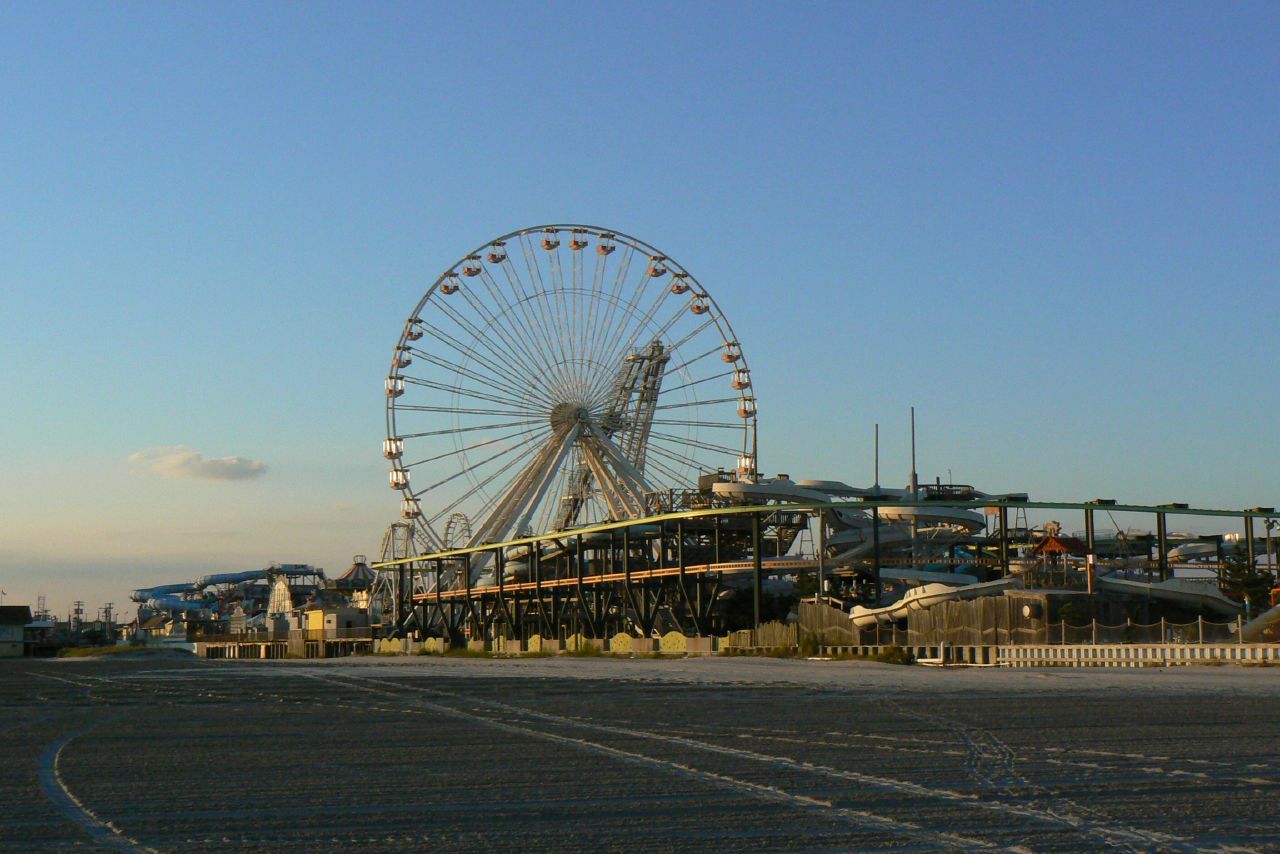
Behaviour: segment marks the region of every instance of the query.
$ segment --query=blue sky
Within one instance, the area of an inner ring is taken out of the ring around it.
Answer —
[[[381,382],[402,320],[436,275],[474,245],[523,225],[572,220],[614,227],[657,245],[698,275],[730,317],[749,355],[761,408],[761,462],[766,471],[869,481],[872,423],[881,422],[885,481],[906,479],[908,406],[918,406],[921,473],[1062,501],[1098,496],[1228,507],[1280,503],[1275,477],[1280,180],[1280,9],[1273,4],[257,4],[62,3],[0,7],[0,394],[0,583],[11,601],[122,601],[131,587],[280,559],[341,569],[355,552],[374,552],[398,504],[385,483]],[[266,474],[240,479],[209,477],[203,462],[159,476],[129,456],[166,445],[263,462]]]

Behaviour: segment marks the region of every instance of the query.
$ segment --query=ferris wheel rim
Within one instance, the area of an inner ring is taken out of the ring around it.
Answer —
[[[689,334],[690,339],[707,327],[714,326],[723,347],[736,353],[732,367],[750,375],[749,362],[729,319],[716,299],[693,273],[652,244],[621,231],[583,223],[551,223],[521,228],[485,241],[459,257],[436,277],[420,298],[405,322],[393,353],[392,365],[387,379],[388,383],[404,377],[398,360],[407,352],[418,352],[411,343],[410,332],[414,325],[423,323],[423,316],[446,282],[459,276],[465,265],[488,250],[505,245],[510,241],[525,240],[548,234],[584,234],[596,239],[605,239],[654,260],[661,259],[669,274],[678,271],[682,281],[688,283],[694,301],[702,301],[708,320]],[[566,287],[562,279],[558,284],[546,285],[544,289],[524,296],[525,302],[546,298],[553,294],[573,293],[610,303],[611,310],[621,310],[621,329],[625,329],[639,309],[638,299],[648,281],[642,281],[633,299],[624,303],[622,293],[606,294],[602,291],[575,290]],[[756,450],[758,419],[754,389],[742,390],[736,386],[737,392],[728,398],[714,400],[686,399],[686,406],[697,407],[724,402],[735,398],[744,405],[750,403],[750,416],[743,415],[739,424],[721,426],[741,429],[744,439],[743,454],[749,454],[754,467],[757,463]],[[428,433],[400,432],[399,428],[410,407],[403,406],[389,394],[385,402],[387,441],[432,435]],[[593,363],[597,377],[593,389],[598,393],[606,381],[609,365]],[[419,515],[416,520],[419,526],[432,541],[439,542],[442,538],[431,526],[424,515]],[[527,424],[510,426],[520,426],[517,436],[541,436],[536,419],[531,419]],[[415,491],[406,484],[400,491],[405,500],[416,503],[431,488]],[[654,322],[650,315],[632,332],[630,340],[635,340],[639,332]],[[674,420],[668,423],[675,425],[702,426],[695,418],[687,421]],[[500,314],[489,321],[489,325],[514,310],[514,306],[506,306]],[[455,347],[468,361],[475,355],[474,350]],[[474,448],[456,447],[456,452],[467,462],[466,452]],[[704,354],[681,364],[682,369],[708,354]],[[663,293],[651,310],[651,315],[665,297]],[[522,242],[521,247],[528,253],[530,245]],[[627,260],[628,266],[636,255],[632,254]],[[393,474],[399,464],[393,460]],[[482,484],[476,486],[484,497]],[[479,412],[484,410],[478,407],[468,411]],[[446,311],[444,303],[440,303],[441,311]],[[491,503],[492,497],[485,497],[486,503]],[[702,442],[701,447],[710,448],[708,444]],[[458,428],[453,434],[466,431]],[[510,259],[504,253],[503,262]],[[666,330],[659,329],[659,337]],[[623,281],[619,272],[619,285]],[[683,339],[675,349],[688,339]],[[443,435],[450,431],[438,431]],[[476,427],[465,430],[480,430]],[[702,382],[713,377],[696,381]]]

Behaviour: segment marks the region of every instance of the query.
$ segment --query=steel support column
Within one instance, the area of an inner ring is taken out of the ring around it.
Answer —
[[[872,606],[879,606],[882,594],[881,567],[880,540],[880,518],[878,505],[872,506],[873,560],[874,601]]]
[[[1157,562],[1159,577],[1162,582],[1168,578],[1167,538],[1167,521],[1165,512],[1156,512],[1157,528]]]
[[[441,595],[442,573],[442,568],[440,558],[434,561],[435,567],[435,587],[437,614],[437,618],[443,626],[446,634],[449,622],[445,617]]]
[[[1094,591],[1094,568],[1096,560],[1095,544],[1094,511],[1087,508],[1084,512],[1086,543],[1086,577],[1088,594],[1093,595]]]
[[[753,596],[753,614],[754,622],[753,629],[759,627],[761,615],[762,581],[761,536],[761,521],[758,513],[751,513],[751,521],[753,576],[752,588]]]
[[[713,517],[714,521],[713,528],[713,562],[717,564],[721,563],[721,516],[717,515]]]
[[[1249,570],[1251,574],[1256,568],[1255,558],[1254,521],[1252,516],[1244,516],[1245,547]]]
[[[1000,544],[1000,558],[1003,575],[1008,575],[1010,571],[1009,542],[1008,527],[1008,507],[1001,505],[999,509]]]

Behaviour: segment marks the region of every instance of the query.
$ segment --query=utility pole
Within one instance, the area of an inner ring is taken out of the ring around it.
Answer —
[[[914,406],[911,406],[911,465],[910,484],[911,498],[913,502],[919,500],[919,488],[916,461],[916,442],[915,413]],[[918,529],[918,518],[913,511],[911,529],[911,556],[913,567],[918,561],[918,549],[917,545]]]
[[[872,510],[873,559],[874,591],[875,598],[873,603],[873,607],[879,606],[882,593],[880,555],[880,527],[878,502],[881,491],[879,479],[879,426],[876,422],[874,438],[874,479],[873,492],[875,499]]]

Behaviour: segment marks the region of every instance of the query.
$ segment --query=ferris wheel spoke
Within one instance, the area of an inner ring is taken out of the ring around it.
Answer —
[[[591,289],[585,293],[585,297],[589,304],[589,313],[583,336],[583,352],[587,359],[598,361],[599,353],[599,343],[608,313],[612,307],[611,295],[605,292],[603,285],[604,274],[608,264],[609,255],[597,255]]]
[[[499,374],[503,373],[495,369],[493,365],[484,359],[477,359],[474,349],[468,347],[443,331],[432,325],[423,323],[422,328],[424,333],[445,344],[460,354],[465,358],[474,360],[476,364],[484,366],[486,370]],[[523,375],[517,370],[511,373],[515,376]]]
[[[595,353],[597,340],[603,321],[605,311],[610,307],[610,296],[605,294],[604,283],[611,253],[600,252],[601,242],[597,247],[589,299],[590,309],[587,325],[584,331],[585,353]]]
[[[484,331],[475,327],[466,320],[454,309],[441,303],[440,310],[452,319],[475,340],[484,344],[484,350],[501,363],[517,377],[528,371],[528,368],[520,365],[500,351],[494,343],[495,336],[486,335]],[[476,350],[474,355],[478,356],[480,350]]]
[[[692,467],[685,461],[677,459],[676,469],[661,460],[666,457],[657,446],[652,446],[647,449],[646,464],[647,468],[659,470],[667,481],[673,483],[677,483],[687,480],[682,471]]]
[[[677,409],[726,403],[737,403],[741,399],[738,397],[727,397],[727,398],[687,401],[683,403],[661,404],[655,407],[655,411]]]
[[[510,471],[517,465],[533,457],[542,448],[530,443],[521,454],[511,460],[509,466],[499,470],[476,484],[472,488],[429,519],[430,523],[435,523],[451,514],[466,501],[504,474],[513,479],[517,476]]]
[[[678,471],[663,463],[656,459],[650,459],[646,462],[652,469],[661,472],[664,478],[671,482],[681,482],[687,479],[687,472]]]
[[[650,438],[657,441],[673,442],[677,444],[690,446],[716,453],[721,453],[731,456],[739,454],[741,450],[725,446],[706,442],[688,437],[651,431]]]
[[[531,335],[534,330],[542,330],[548,333],[560,329],[554,318],[552,307],[544,304],[547,300],[547,294],[537,263],[536,252],[526,237],[522,235],[520,242],[532,280],[526,293],[521,281],[521,302],[529,319]],[[536,350],[542,359],[548,378],[554,378],[557,389],[564,391],[572,386],[572,378],[562,334],[550,334],[544,340],[543,345]],[[518,270],[512,264],[510,268],[516,280],[520,281]],[[533,311],[527,309],[531,304]]]
[[[716,374],[710,375],[675,386],[667,387],[662,388],[659,392],[659,396],[691,387],[733,375],[734,371],[730,370]]]
[[[655,419],[651,423],[655,425],[678,426],[691,426],[712,428],[729,429],[742,432],[744,428],[742,421],[732,422],[722,422],[695,420],[661,419]]]
[[[514,445],[503,449],[492,455],[475,463],[465,466],[447,477],[413,493],[415,498],[471,473],[500,458],[508,455],[520,449],[520,445]]]
[[[611,370],[616,364],[616,356],[612,355],[614,346],[621,337],[636,307],[637,294],[626,299],[627,288],[626,284],[629,280],[630,267],[637,253],[633,247],[628,247],[624,257],[620,262],[604,323],[601,325],[596,352],[600,352],[600,362]],[[645,284],[643,276],[638,283],[637,289]]]
[[[649,309],[642,317],[634,322],[627,322],[628,315],[624,315],[624,321],[617,330],[616,335],[606,340],[615,342],[606,351],[605,364],[615,363],[626,355],[630,353],[640,335],[645,332],[656,310],[669,293],[664,287],[654,300]],[[647,275],[647,270],[642,270],[635,294],[628,306],[631,310],[638,309],[646,288],[652,278]],[[625,334],[629,325],[631,331],[629,335]]]
[[[668,367],[667,372],[671,374],[676,374],[684,370],[690,366],[722,350],[722,346],[718,345],[706,351],[683,362],[675,366]]]
[[[540,362],[541,370],[549,372],[553,369],[543,349],[534,340],[532,331],[540,327],[529,311],[528,304],[529,295],[512,260],[507,256],[500,266],[511,294],[509,306],[504,315],[510,318],[507,325],[510,329],[518,331],[528,354],[534,360]],[[496,304],[501,305],[502,301],[498,294],[501,289],[493,278],[494,290],[493,296]],[[514,308],[519,310],[520,318],[514,316]]]
[[[391,438],[408,439],[414,439],[485,430],[506,428],[523,425],[531,425],[543,423],[545,419],[541,418],[530,419],[462,427],[452,427],[445,429],[421,432],[412,432],[397,435]]]
[[[482,352],[518,375],[523,368],[506,354],[496,347],[492,336],[485,335],[468,321],[461,317],[458,311],[441,300],[437,306],[441,313],[450,319],[473,340],[484,346],[482,347],[475,346],[467,348],[467,356],[483,363],[492,370],[493,365],[480,356]]]
[[[523,300],[518,300],[513,304],[509,304],[507,308],[494,315],[493,328],[501,328],[506,330],[511,338],[511,346],[524,352],[524,362],[528,363],[530,371],[551,371],[551,366],[532,336],[532,327],[527,323],[522,323],[512,315],[511,305],[523,307]],[[482,280],[490,296],[494,300],[495,306],[501,307],[502,303],[500,285],[487,269],[482,272]],[[504,265],[510,262],[504,260]]]
[[[582,292],[583,284],[583,260],[585,247],[571,246],[570,278],[565,296],[574,296],[571,305],[572,329],[571,340],[577,343],[580,349],[580,356],[585,358],[586,331],[586,309],[594,303],[590,300],[584,301],[576,296]],[[588,373],[584,361],[579,361],[578,383],[586,383]],[[579,235],[574,231],[571,240],[576,240]]]
[[[558,329],[539,296],[547,291],[543,281],[540,267],[537,261],[537,253],[527,233],[519,235],[519,241],[526,263],[530,278],[530,298],[534,307],[538,311],[543,328],[549,330]],[[551,341],[559,355],[561,365],[565,360],[566,356],[561,335],[552,335]],[[561,374],[560,378],[563,383],[566,378]]]
[[[411,347],[407,351],[413,356],[449,372],[455,376],[464,377],[471,381],[485,386],[497,392],[519,396],[529,394],[532,389],[528,387],[521,389],[492,377],[481,374],[442,359],[424,351]]]
[[[473,295],[470,288],[462,288],[460,292],[465,300],[484,321],[484,331],[488,333],[485,337],[505,353],[514,363],[519,364],[522,369],[527,372],[535,369],[534,365],[529,362],[524,354],[519,351],[512,336],[500,333],[508,331],[499,321],[497,317],[489,312],[477,296]]]
[[[607,357],[607,361],[619,362],[633,351],[637,344],[641,335],[650,340],[660,341],[666,329],[651,329],[650,325],[657,309],[667,297],[671,293],[664,288],[659,294],[644,317],[632,326],[632,331],[629,337],[622,342],[620,346],[615,346]],[[672,320],[679,318],[678,313]],[[638,302],[640,294],[636,294]]]
[[[450,414],[485,415],[513,416],[528,415],[528,411],[514,410],[497,410],[473,408],[463,408],[452,406],[438,406],[415,404],[400,405],[398,409],[415,412],[430,412]]]
[[[606,331],[612,328],[613,318],[621,299],[623,285],[631,259],[635,253],[631,247],[627,247],[619,260],[618,269],[614,276],[614,281],[605,300],[605,309],[594,331],[592,342],[592,352],[596,352],[598,341],[607,341]],[[602,268],[600,278],[604,279],[604,270],[607,266],[609,256],[605,255],[602,261],[597,262]]]
[[[517,411],[528,411],[528,401],[493,395],[483,392],[469,390],[457,385],[452,385],[423,379],[408,375],[401,375],[405,383],[446,392],[491,403],[504,404],[516,407]]]
[[[647,450],[650,455],[655,454],[665,459],[673,462],[681,466],[696,469],[700,467],[699,463],[696,457],[678,454],[660,445],[653,444],[649,446]]]
[[[401,468],[408,469],[456,456],[460,453],[464,453],[484,447],[525,437],[531,437],[535,434],[529,430],[522,430],[516,432],[493,438],[488,439],[460,448],[455,449],[411,463],[403,464]]]
[[[516,325],[525,336],[529,353],[541,363],[541,369],[549,376],[555,376],[556,370],[544,346],[540,346],[533,338],[534,330],[546,328],[543,320],[535,318],[529,307],[532,297],[530,291],[526,289],[514,262],[508,257],[501,266],[513,297],[513,305],[519,309],[524,322],[516,321]]]
[[[572,346],[565,341],[569,336],[561,313],[553,303],[555,299],[553,292],[542,292],[537,295],[537,302],[548,318],[546,326],[556,344],[555,362],[560,380],[559,388],[565,392],[580,391]]]
[[[550,272],[551,284],[546,296],[549,310],[555,320],[560,343],[566,356],[567,373],[572,377],[576,376],[573,368],[575,356],[574,349],[574,331],[569,324],[569,313],[564,291],[564,284],[560,260],[560,249],[547,250]]]
[[[670,349],[674,352],[678,350],[708,327],[716,323],[716,318],[709,313],[706,319],[704,320],[682,338],[671,345]],[[723,348],[723,344],[719,343],[711,352],[714,352]]]
[[[670,329],[682,318],[688,310],[687,304],[682,304],[677,307],[675,312],[662,324],[646,336],[655,339],[659,339],[665,336]],[[674,350],[677,345],[672,345],[669,349]],[[667,294],[664,293],[663,298],[665,299]]]

